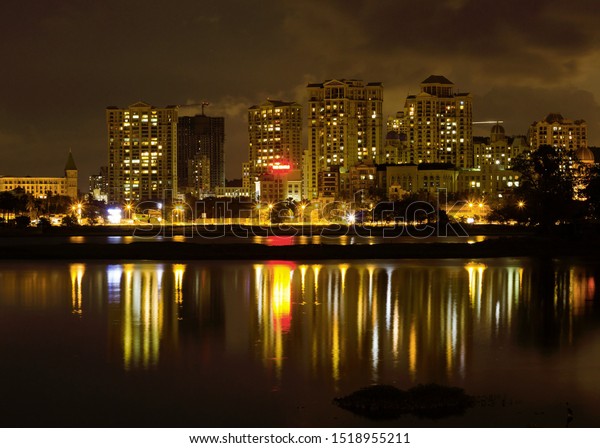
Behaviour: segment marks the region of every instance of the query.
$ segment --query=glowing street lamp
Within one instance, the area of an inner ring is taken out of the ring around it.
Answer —
[[[306,205],[307,204],[303,203],[300,205],[301,211],[301,221],[303,224],[304,220],[304,215],[306,207]]]
[[[131,215],[132,205],[131,203],[127,203],[125,207],[128,213],[128,219],[131,220]]]
[[[82,203],[78,202],[80,203],[73,204],[71,208],[71,209],[75,215],[76,212],[78,223],[82,222],[81,221],[82,211]]]
[[[525,202],[521,200],[519,202],[518,200],[517,206],[519,209],[523,209],[525,206]]]
[[[173,221],[174,223],[179,222],[184,222],[185,217],[184,212],[184,208],[182,204],[178,204],[173,207],[172,213],[173,217]]]

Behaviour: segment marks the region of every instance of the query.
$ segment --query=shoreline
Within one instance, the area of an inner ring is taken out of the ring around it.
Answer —
[[[535,229],[527,226],[450,224],[437,226],[434,224],[418,226],[406,226],[400,225],[378,226],[364,224],[350,226],[341,224],[319,225],[306,225],[286,224],[267,226],[230,224],[196,225],[168,225],[164,226],[154,225],[83,226],[65,227],[54,226],[43,229],[29,227],[24,229],[8,228],[0,228],[0,238],[13,237],[39,238],[61,236],[177,236],[181,235],[194,237],[237,236],[246,234],[254,236],[350,236],[381,236],[388,234],[399,236],[410,236],[421,237],[431,235],[472,237],[477,236],[524,236],[535,235]]]
[[[218,244],[163,241],[159,242],[136,241],[126,244],[70,243],[0,246],[0,260],[161,260],[168,261],[187,260],[239,260],[243,261],[256,260],[301,260],[430,259],[453,258],[463,259],[478,258],[525,257],[547,258],[570,257],[582,257],[588,259],[599,260],[600,240],[582,238],[576,239],[528,236],[524,237],[511,236],[497,238],[475,243],[410,243],[343,245],[317,244],[274,246],[252,243]]]

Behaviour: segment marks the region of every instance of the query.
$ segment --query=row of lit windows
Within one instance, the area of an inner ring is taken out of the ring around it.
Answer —
[[[24,180],[16,179],[4,179],[0,180],[0,184],[1,183],[8,185],[57,185],[62,184],[66,181],[62,178],[58,179],[35,180],[31,179]]]

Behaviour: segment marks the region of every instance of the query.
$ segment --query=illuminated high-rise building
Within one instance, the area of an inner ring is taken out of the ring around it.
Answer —
[[[176,105],[159,108],[143,102],[138,102],[126,108],[108,107],[106,111],[108,138],[109,163],[108,167],[109,187],[108,196],[109,202],[137,202],[149,200],[160,201],[164,199],[171,200],[177,187],[177,126],[178,110]]]
[[[108,166],[101,166],[98,174],[90,175],[89,180],[89,194],[91,194],[94,200],[108,202]]]
[[[561,149],[572,152],[576,151],[580,148],[587,148],[587,123],[583,120],[570,120],[557,113],[551,113],[544,119],[533,123],[529,128],[529,133],[528,137],[531,148],[536,150],[539,146],[548,145]]]
[[[470,168],[473,160],[472,151],[473,146],[472,135],[472,98],[470,94],[455,92],[454,84],[442,75],[432,75],[423,81],[420,86],[420,93],[408,96],[405,102],[404,110],[397,115],[398,120],[399,132],[405,134],[407,139],[406,143],[412,163],[432,163],[436,162],[453,164],[459,168]]]
[[[217,187],[225,187],[225,170],[224,166],[225,158],[224,145],[225,141],[224,122],[224,117],[212,117],[203,114],[189,117],[178,117],[178,147],[177,158],[179,187],[182,191],[189,190],[197,190],[200,185],[201,194],[215,193]]]
[[[319,173],[325,171],[347,173],[350,167],[363,163],[382,163],[386,160],[382,153],[383,147],[382,111],[383,95],[383,84],[378,82],[366,83],[360,80],[335,79],[308,85],[308,148],[304,167],[309,169],[305,174],[305,196],[311,199],[317,197],[319,189],[318,185]]]
[[[263,104],[250,107],[248,111],[249,153],[250,170],[254,177],[282,167],[294,170],[301,168],[302,158],[302,145],[301,141],[302,125],[302,106],[297,103],[274,100],[268,100]]]
[[[251,197],[259,197],[263,199],[269,196],[277,197],[277,193],[267,194],[266,186],[272,184],[271,179],[275,179],[281,184],[292,173],[298,173],[302,163],[302,145],[301,141],[302,127],[302,106],[297,103],[277,100],[267,100],[264,104],[252,106],[248,109],[249,161],[244,173],[245,185],[249,185]],[[283,194],[281,187],[274,190]]]

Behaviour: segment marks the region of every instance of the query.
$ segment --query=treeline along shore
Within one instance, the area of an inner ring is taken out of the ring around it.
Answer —
[[[27,236],[23,234],[10,236],[11,244],[0,245],[0,259],[9,260],[162,260],[166,261],[189,260],[338,260],[457,258],[533,257],[552,258],[574,256],[600,261],[600,239],[595,229],[574,233],[564,230],[559,232],[537,234],[524,232],[503,235],[496,232],[494,237],[477,243],[466,237],[464,242],[429,242],[421,244],[413,241],[406,243],[401,242],[373,244],[318,244],[278,245],[256,244],[249,237],[246,242],[215,242],[208,239],[192,241],[186,238],[172,239],[163,237],[162,241],[153,241],[146,238],[135,238],[129,242],[104,243],[88,242],[61,242],[49,244],[43,240],[65,233],[40,234]],[[0,238],[9,236],[0,233]],[[102,233],[107,236],[114,233]],[[77,234],[87,234],[81,231]]]

